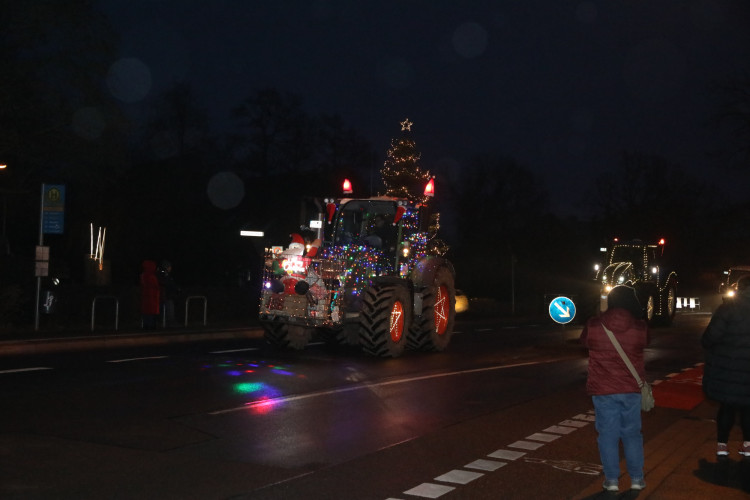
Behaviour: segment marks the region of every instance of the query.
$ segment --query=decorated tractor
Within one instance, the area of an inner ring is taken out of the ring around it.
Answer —
[[[408,200],[382,196],[362,199],[350,198],[326,201],[326,213],[321,215],[322,237],[306,243],[300,234],[293,234],[289,247],[280,252],[267,252],[259,317],[265,331],[265,339],[274,346],[302,349],[318,334],[333,342],[346,345],[359,345],[368,354],[383,357],[398,357],[407,349],[441,351],[447,347],[453,332],[455,312],[455,272],[451,263],[439,254],[442,244],[433,237],[427,222],[430,218],[426,205],[417,205]]]
[[[437,236],[440,215],[431,211],[430,203],[434,195],[434,178],[418,165],[420,156],[410,135],[412,124],[407,118],[401,124],[401,138],[393,140],[381,173],[386,190],[383,196],[364,198],[351,197],[352,185],[347,179],[344,184],[344,198],[326,200],[317,204],[320,213],[310,225],[316,232],[306,240],[301,234],[294,234],[288,248],[267,252],[259,314],[267,342],[276,346],[301,350],[317,335],[339,344],[360,346],[366,353],[381,357],[398,357],[406,350],[441,351],[447,347],[453,333],[455,314],[455,270],[445,256],[448,247]]]
[[[640,240],[621,242],[616,239],[607,253],[607,264],[597,271],[596,279],[600,282],[601,289],[600,300],[600,311],[607,310],[607,296],[613,287],[619,285],[632,286],[644,307],[645,316],[649,323],[668,325],[672,322],[676,309],[676,297],[677,275],[669,266],[664,254],[665,242],[663,238],[656,244],[648,244]]]

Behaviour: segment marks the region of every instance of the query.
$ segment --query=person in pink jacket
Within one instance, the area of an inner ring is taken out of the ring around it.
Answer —
[[[621,441],[632,489],[637,490],[645,489],[643,440],[641,430],[641,393],[638,384],[604,330],[603,324],[614,334],[641,378],[645,381],[644,350],[648,342],[648,329],[643,309],[633,288],[625,286],[617,286],[608,294],[608,308],[602,314],[589,319],[583,329],[580,339],[589,352],[588,374],[586,388],[593,401],[595,412],[595,426],[598,433],[597,441],[605,478],[603,486],[606,491],[619,491],[620,461],[619,444]]]

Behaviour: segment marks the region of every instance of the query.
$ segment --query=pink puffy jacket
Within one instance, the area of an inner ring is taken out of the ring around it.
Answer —
[[[645,371],[643,353],[644,349],[648,342],[648,327],[644,320],[635,319],[626,309],[614,308],[588,320],[581,334],[581,344],[589,350],[588,376],[586,388],[589,395],[599,395],[640,392],[637,383],[608,337],[602,326],[602,322],[612,331],[643,381],[645,378]]]

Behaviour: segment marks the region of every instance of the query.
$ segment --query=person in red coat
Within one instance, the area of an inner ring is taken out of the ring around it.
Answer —
[[[639,386],[604,330],[603,325],[612,331],[641,378],[645,381],[644,349],[648,342],[648,329],[643,309],[633,288],[625,286],[617,286],[608,294],[608,309],[600,315],[590,318],[584,327],[580,339],[589,352],[588,374],[586,388],[593,401],[595,412],[595,424],[598,435],[597,441],[605,479],[603,486],[607,491],[618,491],[620,471],[619,443],[622,442],[627,468],[631,481],[631,489],[640,490],[645,488],[643,440],[641,430],[641,392]]]
[[[141,300],[142,328],[148,330],[155,329],[157,320],[160,310],[160,287],[156,272],[157,267],[155,261],[147,260],[142,263],[142,272],[140,276]]]

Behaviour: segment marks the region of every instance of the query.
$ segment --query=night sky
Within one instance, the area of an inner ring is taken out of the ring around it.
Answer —
[[[610,0],[602,1],[534,0],[492,1],[418,0],[306,0],[302,1],[208,0],[103,0],[99,3],[121,36],[120,59],[111,68],[110,89],[132,113],[142,112],[150,97],[176,83],[189,82],[218,131],[230,127],[229,110],[261,88],[273,87],[300,96],[309,114],[337,114],[368,139],[383,159],[405,116],[414,122],[413,133],[425,168],[451,166],[455,171],[472,155],[492,153],[513,157],[543,178],[552,196],[553,209],[561,214],[576,213],[576,205],[598,173],[614,168],[623,149],[662,156],[699,178],[715,180],[733,196],[742,196],[738,186],[747,186],[747,175],[728,169],[724,154],[735,146],[714,125],[719,100],[711,87],[750,73],[750,3],[746,0]]]

